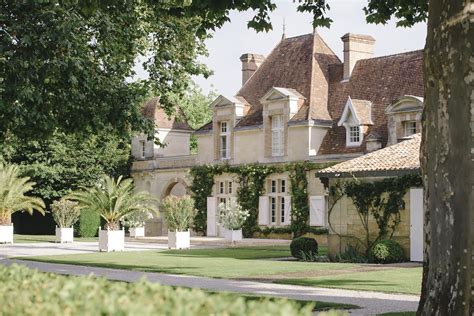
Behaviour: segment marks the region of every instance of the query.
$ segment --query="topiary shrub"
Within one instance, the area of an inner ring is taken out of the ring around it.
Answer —
[[[317,242],[314,238],[304,237],[300,237],[293,239],[290,245],[290,249],[292,256],[299,259],[303,259],[303,255],[302,253],[306,254],[317,255],[318,253],[318,246]]]
[[[80,214],[80,217],[78,223],[76,223],[75,228],[76,234],[81,237],[94,237],[97,235],[100,224],[100,215],[96,212],[91,210],[83,209]]]
[[[378,241],[371,247],[370,252],[370,260],[375,263],[394,263],[401,262],[405,261],[405,257],[404,252],[400,244],[392,240],[387,239]]]

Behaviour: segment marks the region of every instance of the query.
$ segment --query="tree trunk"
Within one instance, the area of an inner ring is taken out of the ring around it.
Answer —
[[[474,150],[473,146],[474,126],[474,58],[473,54],[474,38],[474,8],[471,0],[430,0],[429,5],[428,32],[424,56],[425,103],[421,155],[422,172],[425,189],[425,259],[423,273],[422,295],[418,310],[418,315],[470,315],[473,309],[472,298],[472,253],[474,209],[473,194],[474,182]]]

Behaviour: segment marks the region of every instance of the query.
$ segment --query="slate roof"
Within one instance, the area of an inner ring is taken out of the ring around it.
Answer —
[[[315,33],[284,39],[277,45],[257,70],[236,94],[236,98],[244,98],[250,107],[249,111],[238,123],[235,127],[257,126],[262,125],[262,105],[259,100],[273,87],[279,87],[294,90],[306,98],[291,121],[314,120],[323,124],[331,125],[319,148],[318,155],[364,153],[366,148],[366,136],[360,146],[347,147],[345,126],[337,126],[348,98],[355,100],[355,106],[363,121],[369,125],[366,135],[376,135],[382,142],[382,146],[386,146],[387,136],[387,118],[385,110],[390,103],[404,95],[423,97],[424,93],[423,76],[423,50],[360,60],[355,65],[349,80],[343,80],[343,64],[317,33]],[[208,123],[198,130],[204,132],[212,130],[212,123]],[[371,104],[370,111],[366,108]]]
[[[153,118],[156,126],[159,128],[181,130],[187,130],[191,131],[193,130],[186,122],[184,114],[180,108],[177,108],[177,114],[173,114],[169,116],[160,105],[158,96],[146,101],[142,109],[142,112],[145,117]]]
[[[420,150],[421,134],[415,134],[412,138],[393,145],[335,165],[321,170],[317,174],[318,177],[340,177],[363,176],[386,176],[407,173],[413,173],[418,172],[420,167],[419,154]]]
[[[362,100],[352,99],[352,104],[356,112],[357,117],[359,118],[361,126],[362,125],[372,125],[373,123],[372,119],[371,118],[371,110],[372,104],[371,102],[366,100]]]
[[[329,69],[330,77],[328,109],[334,124],[324,138],[317,155],[330,154],[353,153],[363,153],[366,147],[365,137],[360,147],[346,147],[346,134],[345,127],[337,125],[349,96],[353,99],[372,101],[371,116],[374,125],[368,127],[366,135],[375,134],[379,136],[385,147],[387,139],[387,117],[384,111],[388,105],[401,96],[408,95],[423,97],[424,93],[423,78],[423,51],[419,50],[405,53],[360,60],[355,65],[349,81],[343,81],[343,65],[331,65]]]

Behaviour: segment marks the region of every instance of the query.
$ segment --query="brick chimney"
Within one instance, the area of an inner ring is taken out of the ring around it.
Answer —
[[[248,54],[243,54],[240,58],[240,59],[242,63],[242,85],[244,85],[253,74],[264,61],[265,59],[266,58],[262,55],[258,54],[254,54],[246,53]]]
[[[373,55],[373,50],[375,42],[374,38],[368,35],[364,35],[348,33],[341,37],[342,42],[343,40],[344,51],[344,78],[345,80],[350,78],[353,69],[357,61],[363,59],[371,58]]]

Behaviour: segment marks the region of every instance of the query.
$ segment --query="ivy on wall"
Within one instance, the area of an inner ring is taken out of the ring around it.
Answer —
[[[362,182],[357,179],[343,183],[339,182],[330,187],[330,198],[333,202],[329,214],[329,221],[332,229],[330,214],[332,209],[337,201],[344,195],[348,196],[353,202],[365,232],[364,240],[362,241],[367,253],[375,242],[382,239],[392,238],[400,222],[400,211],[405,208],[404,197],[410,187],[422,186],[422,181],[420,175],[406,175],[398,177],[387,178],[380,181]],[[377,235],[374,240],[371,240],[371,234],[369,222],[371,215],[374,219],[378,228]],[[357,239],[360,240],[357,236],[351,236]]]
[[[194,230],[205,234],[207,226],[207,197],[212,195],[212,188],[214,184],[214,177],[224,173],[232,173],[238,175],[239,188],[237,191],[237,199],[239,204],[245,209],[249,210],[250,215],[243,226],[243,233],[245,237],[250,237],[256,232],[260,232],[261,230],[258,225],[259,197],[264,195],[266,179],[270,174],[288,172],[291,184],[292,206],[292,219],[290,228],[293,236],[300,236],[311,230],[309,226],[309,212],[307,172],[324,168],[331,164],[326,164],[307,162],[300,162],[281,165],[248,164],[237,166],[231,166],[227,164],[194,166],[191,170],[191,176],[193,180],[191,187],[195,202],[195,206],[198,211],[194,223]]]

